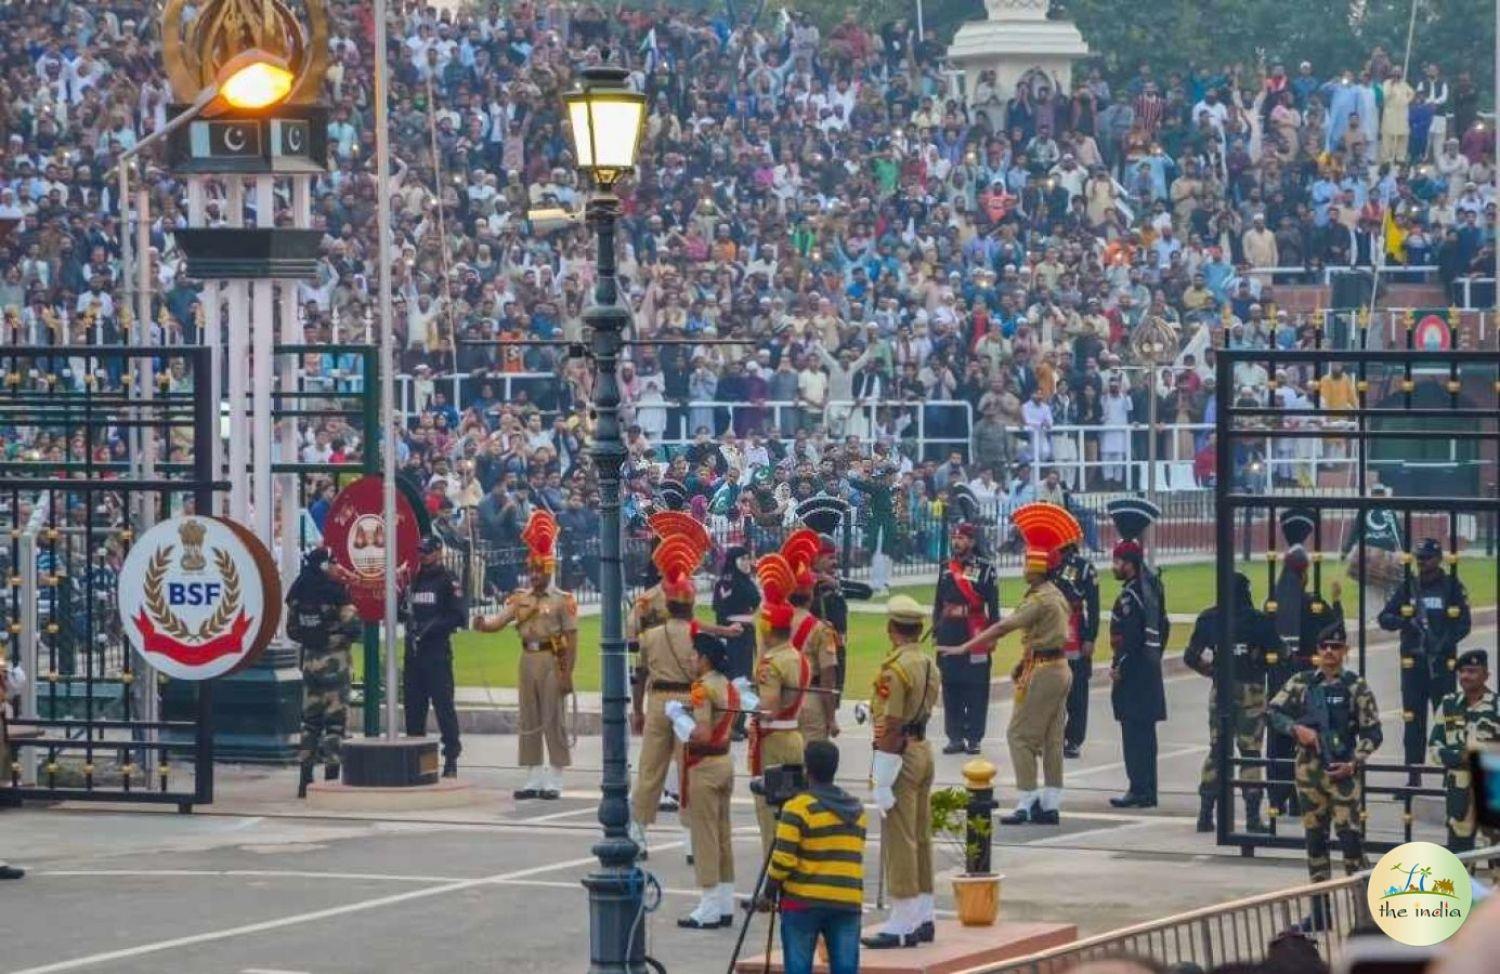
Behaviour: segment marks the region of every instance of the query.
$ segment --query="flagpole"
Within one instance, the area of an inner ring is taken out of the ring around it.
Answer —
[[[387,0],[373,0],[374,36],[373,94],[375,103],[375,146],[377,177],[377,202],[376,211],[379,275],[381,431],[367,431],[368,449],[383,444],[382,516],[386,531],[384,578],[384,617],[386,740],[393,741],[398,737],[397,588],[398,528],[396,510],[396,432],[394,401],[394,376],[395,362],[392,289],[391,190],[388,96]]]

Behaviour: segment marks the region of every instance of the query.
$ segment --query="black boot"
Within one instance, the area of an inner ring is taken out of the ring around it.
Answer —
[[[329,782],[338,781],[341,775],[341,767],[337,764],[327,764],[324,768],[324,780]]]
[[[457,774],[457,761],[455,757],[450,757],[445,759],[444,765],[441,774],[442,778],[456,778]]]
[[[299,784],[297,794],[298,799],[306,799],[308,788],[313,780],[313,765],[309,762],[301,764],[299,775]]]
[[[1247,832],[1261,834],[1268,833],[1268,827],[1261,814],[1262,797],[1258,796],[1245,798],[1246,820],[1245,824]]]
[[[1214,813],[1216,805],[1216,798],[1211,795],[1200,795],[1200,807],[1196,827],[1196,831],[1200,833],[1206,833],[1215,831]]]

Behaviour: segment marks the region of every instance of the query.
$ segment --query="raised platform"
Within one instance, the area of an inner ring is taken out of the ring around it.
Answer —
[[[935,941],[915,948],[880,950],[861,949],[859,967],[861,974],[948,974],[987,964],[997,963],[1077,941],[1077,927],[1070,924],[1001,921],[990,927],[965,927],[956,920],[938,920]],[[765,956],[761,955],[739,961],[735,969],[742,974],[756,974],[765,970]],[[782,970],[779,950],[772,955],[770,971],[780,974]],[[814,964],[814,972],[827,972],[828,966],[820,961]],[[865,928],[865,934],[876,932],[877,924]]]
[[[315,782],[309,785],[306,802],[309,807],[320,811],[376,812],[383,811],[398,812],[467,806],[476,800],[477,792],[472,783],[452,778],[445,778],[432,785],[397,787],[350,786],[342,782]]]

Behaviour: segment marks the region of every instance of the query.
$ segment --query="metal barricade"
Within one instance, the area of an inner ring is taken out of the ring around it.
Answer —
[[[1371,872],[1365,871],[1355,875],[1210,906],[1091,937],[1070,944],[992,965],[969,968],[956,974],[1062,974],[1086,962],[1122,957],[1143,957],[1163,965],[1194,964],[1204,969],[1233,964],[1256,965],[1263,961],[1272,943],[1317,910],[1325,915],[1324,929],[1308,933],[1325,960],[1333,962],[1350,933],[1369,919],[1366,889]],[[1463,854],[1458,857],[1471,865],[1500,855],[1500,845]]]

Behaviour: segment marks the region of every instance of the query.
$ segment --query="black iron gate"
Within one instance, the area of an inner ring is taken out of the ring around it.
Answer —
[[[209,375],[209,350],[203,347],[33,346],[12,343],[0,353],[0,514],[9,532],[0,554],[10,593],[0,603],[7,658],[26,669],[30,684],[8,729],[11,756],[0,777],[0,798],[171,803],[183,810],[213,801],[212,680],[196,683],[196,720],[167,722],[158,718],[158,676],[135,660],[121,629],[115,602],[117,573],[133,539],[149,522],[176,514],[212,510],[215,407],[198,379]]]
[[[1277,533],[1278,514],[1296,506],[1315,513],[1309,556],[1315,611],[1326,611],[1327,570],[1346,571],[1342,555],[1365,567],[1374,561],[1363,530],[1352,544],[1341,544],[1336,536],[1349,527],[1344,516],[1388,511],[1402,527],[1401,544],[1388,560],[1392,592],[1411,580],[1414,537],[1435,536],[1446,542],[1448,573],[1459,579],[1462,565],[1493,567],[1500,502],[1496,472],[1500,450],[1500,351],[1415,351],[1409,324],[1406,350],[1217,350],[1216,408],[1217,605],[1234,605],[1234,572],[1264,561],[1269,593],[1283,545]],[[1215,656],[1218,727],[1218,842],[1252,854],[1256,847],[1302,847],[1301,831],[1286,829],[1288,816],[1271,816],[1267,832],[1250,832],[1236,817],[1234,795],[1269,783],[1245,778],[1244,769],[1261,767],[1268,778],[1293,779],[1292,761],[1237,757],[1233,743],[1233,653],[1219,652]],[[1441,767],[1405,763],[1400,741],[1389,738],[1363,770],[1363,817],[1368,825],[1374,808],[1383,826],[1398,822],[1403,841],[1411,841],[1418,822],[1414,801],[1443,797]],[[1363,675],[1371,672],[1369,619],[1387,593],[1370,585],[1367,572],[1348,572],[1358,624],[1350,634],[1354,667]],[[1297,445],[1319,442],[1346,448],[1349,474],[1345,481],[1328,483],[1316,448],[1309,468],[1292,477],[1275,475],[1279,463],[1307,466]],[[1237,393],[1239,369],[1263,367],[1271,379],[1269,403]],[[1317,392],[1336,367],[1352,381],[1354,403],[1324,404]],[[1288,379],[1305,381],[1313,394],[1294,409],[1278,404],[1278,386]],[[1217,645],[1234,646],[1238,621],[1231,612],[1221,612]],[[1263,533],[1267,544],[1259,559],[1251,555],[1251,536]],[[1396,488],[1387,497],[1371,494],[1377,477]],[[1367,849],[1384,851],[1397,843],[1367,838]],[[1395,700],[1379,699],[1382,710],[1393,709]],[[1436,839],[1443,825],[1433,821]],[[1426,464],[1415,477],[1414,463]]]

